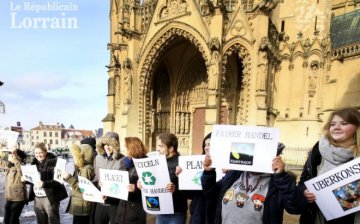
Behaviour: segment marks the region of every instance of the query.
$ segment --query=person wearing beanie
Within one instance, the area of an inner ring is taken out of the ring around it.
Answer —
[[[120,159],[124,157],[124,155],[120,153],[119,140],[119,135],[115,132],[107,132],[104,136],[97,141],[97,154],[94,161],[95,175],[93,182],[100,190],[102,188],[99,184],[100,174],[99,170],[101,169],[120,170],[121,166],[120,163]],[[117,208],[120,200],[115,198],[109,197],[105,197],[105,203],[96,203],[93,216],[92,222],[96,224],[108,223],[112,224],[115,223]]]
[[[26,160],[26,153],[19,149],[15,149],[12,153],[8,155],[2,152],[0,158],[0,167],[7,169],[5,176],[5,197],[4,222],[6,224],[19,224],[19,218],[24,207],[27,201],[27,191],[26,184],[21,181],[22,172],[21,171],[21,165],[24,165]],[[7,161],[5,158],[7,156]]]
[[[80,144],[86,144],[91,146],[91,147],[94,151],[95,153],[96,151],[96,139],[92,137],[87,137],[89,138],[85,138],[80,141]]]
[[[73,144],[70,149],[72,156],[73,156],[75,169],[73,175],[69,174],[65,171],[63,171],[62,175],[65,181],[70,185],[72,189],[71,196],[66,212],[67,212],[73,215],[73,224],[81,224],[85,223],[88,224],[90,221],[90,216],[93,202],[87,201],[83,199],[79,186],[78,176],[81,176],[91,181],[94,178],[95,174],[93,163],[94,157],[95,156],[93,148],[88,144],[80,144],[82,145]]]

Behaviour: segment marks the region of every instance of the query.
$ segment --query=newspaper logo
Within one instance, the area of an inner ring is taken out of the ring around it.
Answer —
[[[155,197],[153,196],[151,197],[145,196],[146,200],[146,205],[148,210],[155,211],[160,211],[160,208],[159,197]]]
[[[231,151],[229,161],[230,164],[249,165],[253,165],[253,159],[255,144],[253,143],[245,143],[233,142],[231,145]]]

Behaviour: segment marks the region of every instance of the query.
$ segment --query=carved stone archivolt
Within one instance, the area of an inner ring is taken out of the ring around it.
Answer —
[[[250,104],[250,96],[251,88],[250,90],[251,78],[251,56],[249,52],[245,46],[239,43],[235,43],[225,51],[223,59],[223,76],[226,79],[222,79],[221,87],[222,98],[227,90],[222,87],[228,86],[230,85],[225,83],[231,81],[231,78],[227,78],[225,77],[227,73],[226,68],[228,57],[234,53],[236,53],[238,57],[242,62],[243,66],[243,76],[240,89],[241,89],[240,96],[240,101],[238,104],[238,109],[237,124],[247,124],[248,120],[249,114],[248,115]]]
[[[205,50],[203,46],[198,39],[195,38],[192,34],[185,30],[173,27],[168,29],[164,34],[162,34],[152,46],[143,62],[141,67],[140,78],[139,111],[139,130],[141,134],[142,132],[141,127],[145,122],[146,130],[150,132],[151,124],[148,120],[144,119],[146,117],[150,117],[151,105],[150,106],[151,81],[154,74],[154,70],[158,64],[159,58],[163,53],[169,43],[176,38],[180,36],[184,38],[193,44],[198,50],[201,54],[206,64],[209,58],[206,55]]]

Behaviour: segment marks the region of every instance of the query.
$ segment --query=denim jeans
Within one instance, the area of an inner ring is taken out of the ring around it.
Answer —
[[[186,213],[173,213],[175,214],[170,214],[156,215],[156,224],[185,224],[186,222]]]

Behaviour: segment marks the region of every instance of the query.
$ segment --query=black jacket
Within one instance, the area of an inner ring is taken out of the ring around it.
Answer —
[[[186,213],[187,209],[187,199],[185,195],[182,191],[179,190],[178,178],[175,173],[176,169],[176,166],[178,166],[178,161],[179,155],[177,152],[177,154],[173,156],[166,159],[167,161],[168,169],[170,177],[170,181],[175,185],[175,190],[172,195],[173,198],[174,210],[175,213]]]
[[[190,224],[213,224],[215,215],[215,206],[217,198],[216,196],[205,195],[203,191],[201,190],[188,190],[186,191],[181,191],[186,195],[188,199],[191,199],[191,202],[189,210],[190,210]]]
[[[283,221],[283,213],[284,209],[290,213],[295,213],[294,209],[292,205],[293,194],[296,187],[296,181],[294,176],[290,174],[285,172],[286,173],[276,174],[272,175],[270,180],[269,187],[264,205],[263,218],[263,224],[281,224]],[[204,193],[209,196],[213,198],[217,194],[216,209],[214,223],[219,224],[222,222],[221,213],[222,215],[222,199],[227,190],[231,187],[234,182],[241,176],[242,171],[228,171],[227,173],[220,181],[216,182],[216,174],[215,169],[211,171],[204,171],[201,180]]]
[[[58,182],[53,179],[54,175],[54,169],[56,165],[57,158],[54,154],[50,153],[47,153],[46,157],[42,163],[40,163],[35,157],[31,164],[36,165],[38,170],[40,174],[41,181],[43,181],[43,187],[47,197],[48,197],[50,204],[53,205],[59,202],[67,197],[68,195],[64,185]],[[34,200],[35,194],[34,195],[33,185],[31,185],[29,197],[29,201],[30,201]]]
[[[319,141],[314,146],[309,155],[307,159],[303,168],[303,171],[301,175],[300,180],[296,189],[295,196],[296,199],[293,201],[297,203],[297,212],[301,214],[300,219],[300,224],[315,224],[315,219],[319,211],[319,209],[315,203],[307,203],[304,193],[306,189],[304,182],[313,178],[317,176],[317,170],[322,160],[322,157],[319,150]],[[329,221],[324,220],[324,224],[350,224],[354,223],[354,213],[346,216],[336,219]]]
[[[143,208],[142,201],[141,190],[136,187],[139,178],[133,163],[130,166],[125,164],[126,157],[123,157],[120,161],[120,170],[129,171],[129,183],[135,185],[135,192],[129,192],[128,199],[129,200],[125,201],[120,199],[119,205],[118,205],[116,217],[115,224],[125,224],[129,223],[136,224],[146,224],[146,213]]]

